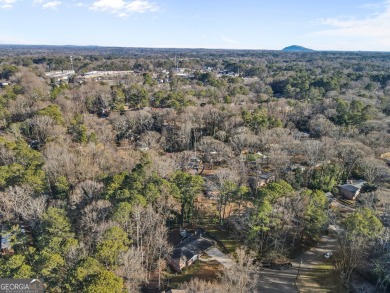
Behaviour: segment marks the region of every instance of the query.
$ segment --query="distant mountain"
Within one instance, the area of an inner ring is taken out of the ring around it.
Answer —
[[[291,52],[313,52],[314,50],[300,46],[296,45],[292,45],[292,46],[287,47],[282,50],[282,51]]]

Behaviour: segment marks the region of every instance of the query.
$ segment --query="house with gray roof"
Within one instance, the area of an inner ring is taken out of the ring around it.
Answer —
[[[345,184],[337,186],[338,189],[340,194],[342,195],[347,199],[351,200],[355,200],[359,194],[363,185],[367,183],[367,182],[363,180],[359,180],[353,181],[352,180]]]
[[[167,257],[167,260],[174,270],[178,272],[194,263],[205,250],[211,247],[215,244],[213,240],[205,237],[201,231],[197,231],[194,235],[184,238],[182,242],[174,246],[173,252]]]

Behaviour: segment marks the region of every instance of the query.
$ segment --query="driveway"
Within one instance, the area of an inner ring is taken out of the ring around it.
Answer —
[[[211,247],[204,251],[210,256],[210,257],[220,263],[226,268],[231,268],[235,263],[233,260],[223,253],[217,248],[213,247]]]

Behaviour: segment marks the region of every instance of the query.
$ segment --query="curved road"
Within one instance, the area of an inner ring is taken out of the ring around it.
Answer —
[[[323,236],[318,243],[318,245],[305,252],[293,261],[292,260],[293,268],[291,269],[282,271],[273,269],[263,268],[259,274],[260,276],[259,281],[258,292],[265,293],[277,293],[282,292],[289,293],[306,291],[305,288],[299,288],[299,291],[295,283],[298,273],[298,267],[300,271],[299,274],[301,274],[305,271],[313,269],[320,264],[325,262],[324,254],[330,251],[334,253],[339,249],[339,245],[337,239],[329,236]]]

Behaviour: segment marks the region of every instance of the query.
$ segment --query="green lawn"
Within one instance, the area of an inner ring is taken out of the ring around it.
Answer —
[[[215,226],[209,226],[211,227],[206,227],[206,231],[210,233],[216,238],[223,243],[223,244],[226,248],[228,250],[229,254],[233,254],[238,246],[239,248],[239,243],[230,235],[228,231],[224,230],[217,229]]]
[[[300,292],[304,293],[305,292],[344,293],[346,292],[346,288],[345,288],[340,280],[339,275],[334,268],[333,264],[329,263],[325,263],[316,266],[315,268],[302,272],[297,283]]]

